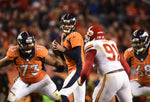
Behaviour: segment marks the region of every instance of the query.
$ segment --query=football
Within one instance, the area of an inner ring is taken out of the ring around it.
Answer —
[[[55,55],[58,56],[62,53],[61,52],[57,50],[52,50]]]
[[[57,56],[58,56],[62,53],[60,51],[52,49],[53,53]],[[54,41],[58,42],[59,44],[61,43],[57,40]]]

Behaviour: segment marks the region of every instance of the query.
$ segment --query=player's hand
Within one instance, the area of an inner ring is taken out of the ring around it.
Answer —
[[[52,50],[57,50],[55,49],[56,43],[55,45],[56,40],[54,40],[51,45],[52,46],[50,46]]]
[[[51,49],[55,51],[56,50],[63,52],[66,50],[66,49],[55,40],[52,42],[51,48],[53,48]]]
[[[81,82],[81,78],[79,77],[77,81],[78,85],[81,86],[84,84],[82,83]]]

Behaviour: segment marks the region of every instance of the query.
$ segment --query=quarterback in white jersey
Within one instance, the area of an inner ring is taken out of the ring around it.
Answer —
[[[92,100],[93,98],[93,102],[108,102],[112,99],[114,95],[117,95],[120,101],[121,102],[132,102],[132,97],[131,92],[128,75],[127,74],[124,70],[125,65],[121,64],[123,63],[127,63],[120,55],[116,46],[115,42],[109,40],[105,40],[104,37],[104,32],[101,27],[93,26],[89,28],[87,33],[85,37],[86,44],[85,45],[84,52],[85,50],[85,64],[81,73],[81,79],[78,80],[78,83],[81,84],[87,79],[89,75],[92,68],[94,62],[97,68],[97,72],[102,78],[102,79],[98,85],[96,86],[94,90]]]

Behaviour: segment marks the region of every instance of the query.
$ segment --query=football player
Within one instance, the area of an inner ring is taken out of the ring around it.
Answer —
[[[133,96],[150,95],[150,57],[149,40],[149,35],[147,31],[146,33],[146,31],[142,29],[137,29],[139,30],[135,30],[132,34],[132,47],[127,49],[124,54],[124,57],[125,59],[134,70],[136,71],[137,79],[132,80],[130,81],[131,87],[132,93],[133,91]]]
[[[54,66],[61,71],[64,69],[63,64],[61,60],[56,58],[57,59],[52,58],[48,53],[48,50],[43,46],[42,46],[35,44],[34,36],[31,33],[27,32],[22,32],[18,35],[17,40],[18,45],[11,47],[8,49],[7,56],[4,58],[0,60],[0,68],[4,66],[11,64],[9,63],[13,63],[15,64],[19,74],[19,78],[17,79],[12,87],[8,96],[8,102],[16,102],[23,97],[35,91],[45,95],[54,100],[58,101],[60,100],[60,96],[58,92],[56,90],[56,86],[52,80],[50,78],[46,72],[44,67],[44,63]]]
[[[110,102],[114,95],[117,95],[120,101],[121,102],[132,102],[132,97],[131,92],[128,75],[126,73],[123,67],[125,67],[125,65],[122,66],[122,63],[127,63],[120,55],[117,48],[116,43],[110,40],[105,40],[104,37],[104,33],[103,29],[97,26],[90,26],[88,30],[86,35],[85,36],[85,45],[84,49],[85,55],[85,63],[83,68],[81,72],[81,78],[78,79],[78,82],[80,85],[88,78],[92,68],[93,63],[95,63],[97,70],[97,72],[102,79],[99,84],[95,87],[92,98],[93,100],[93,102]]]
[[[60,92],[62,99],[63,102],[69,102],[68,97],[73,91],[74,98],[74,102],[85,102],[85,82],[83,86],[79,86],[77,82],[78,77],[79,78],[81,71],[82,67],[84,64],[84,54],[83,50],[84,42],[82,36],[76,30],[75,32],[75,27],[76,21],[75,17],[70,14],[66,14],[62,16],[60,23],[61,24],[60,28],[61,28],[63,32],[61,36],[61,45],[56,41],[55,40],[52,44],[52,49],[55,50],[63,52],[67,66],[68,66],[68,75],[64,82],[62,89],[61,88]]]

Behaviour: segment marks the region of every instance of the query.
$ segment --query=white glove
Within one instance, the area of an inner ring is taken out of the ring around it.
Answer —
[[[84,84],[82,83],[81,82],[81,78],[79,77],[77,81],[78,85],[81,86]]]

